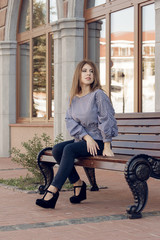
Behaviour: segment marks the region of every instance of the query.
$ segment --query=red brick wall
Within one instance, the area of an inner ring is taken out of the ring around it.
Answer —
[[[4,40],[5,28],[6,16],[7,12],[8,0],[0,0],[0,41],[3,41]]]

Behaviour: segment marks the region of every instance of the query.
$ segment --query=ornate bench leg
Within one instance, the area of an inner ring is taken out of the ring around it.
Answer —
[[[93,168],[84,167],[85,172],[91,185],[92,186],[90,190],[93,191],[98,191],[99,189],[96,182],[95,173],[95,169]]]
[[[43,162],[41,161],[41,157],[44,153],[44,152],[48,150],[52,150],[52,148],[48,147],[50,148],[46,148],[41,151],[38,156],[38,165],[42,174],[43,174],[45,182],[45,185],[41,185],[39,188],[39,190],[40,194],[44,194],[45,191],[51,183],[53,179],[54,175],[53,166],[54,168],[55,163]]]
[[[44,194],[45,190],[48,188],[52,181],[54,177],[54,172],[53,168],[55,164],[53,164],[46,162],[40,162],[39,165],[41,171],[44,177],[45,183],[45,185],[43,185],[39,186],[39,190],[40,194]]]
[[[127,209],[127,213],[128,213],[130,219],[132,219],[141,218],[142,216],[141,212],[145,206],[148,198],[148,187],[146,181],[150,176],[151,174],[151,166],[149,160],[148,161],[149,157],[150,156],[141,154],[142,155],[137,155],[130,160],[126,165],[125,170],[125,177],[131,190],[134,197],[135,204],[131,206]]]

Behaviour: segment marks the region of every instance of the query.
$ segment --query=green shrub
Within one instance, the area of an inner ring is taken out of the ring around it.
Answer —
[[[47,147],[51,147],[55,144],[59,143],[59,142],[63,141],[63,138],[61,134],[57,136],[54,143],[51,142],[51,138],[44,133],[39,137],[38,137],[36,133],[33,138],[34,139],[29,140],[26,142],[22,142],[21,144],[23,148],[22,153],[21,150],[14,147],[11,150],[11,160],[19,164],[28,170],[34,176],[37,181],[37,182],[41,183],[43,181],[43,177],[38,166],[37,161],[37,156],[40,151],[44,148]]]

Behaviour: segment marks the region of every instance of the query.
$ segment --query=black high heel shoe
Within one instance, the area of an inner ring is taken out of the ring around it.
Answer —
[[[43,197],[42,199],[37,199],[36,201],[36,205],[37,205],[44,208],[55,208],[56,203],[59,196],[59,192],[58,191],[55,193],[52,192],[48,190],[46,190],[46,192]],[[52,198],[48,200],[44,200],[45,197],[47,193],[51,193],[53,196]]]
[[[70,202],[74,204],[80,203],[81,201],[86,199],[86,184],[87,183],[83,182],[82,186],[75,186],[74,189],[74,197],[73,195],[70,199]],[[80,192],[78,196],[75,195],[75,189],[77,188],[81,188]]]

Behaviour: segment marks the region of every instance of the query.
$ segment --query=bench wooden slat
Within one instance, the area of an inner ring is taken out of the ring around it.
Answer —
[[[154,157],[160,158],[160,151],[157,151],[153,150],[155,151],[150,150],[146,150],[145,148],[145,150],[141,149],[131,149],[117,148],[113,148],[113,152],[116,154],[124,154],[129,155],[133,156],[131,155],[143,154],[147,154]]]
[[[131,158],[125,155],[119,155],[115,154],[114,157],[97,156],[86,157],[84,158],[79,158],[79,160],[83,161],[83,159],[88,160],[86,161],[91,161],[95,160],[101,162],[99,161],[114,162],[112,161],[119,163],[124,163],[124,164]],[[56,160],[53,158],[52,153],[51,151],[45,151],[45,154],[41,156],[41,161],[44,162],[49,162],[56,163]]]
[[[120,126],[160,126],[160,119],[148,119],[150,120],[146,119],[143,119],[143,121],[140,121],[140,119],[120,119],[122,120],[117,120],[117,124]]]
[[[145,113],[147,112],[143,113],[142,112],[140,113],[124,113],[126,114],[122,113],[116,113],[115,116],[117,120],[122,119],[139,119],[141,122],[141,120],[143,121],[145,119],[155,119],[159,120],[160,118],[160,112],[151,112]]]
[[[92,157],[94,156],[82,158],[81,157],[78,159],[83,161],[83,159],[91,161],[95,160],[98,161],[113,162],[121,163],[125,163],[131,158],[125,155],[116,155],[116,154],[112,157],[100,156],[96,156]]]
[[[48,150],[49,151],[45,151],[44,154],[48,156],[52,156],[52,151]]]
[[[55,163],[55,159],[50,155],[42,155],[40,161],[42,162],[46,162]]]
[[[83,160],[78,159],[75,164],[76,166],[80,166],[92,168],[94,165],[94,168],[103,169],[109,170],[124,171],[125,165],[125,163],[119,163],[115,161],[116,162],[110,161],[99,161],[94,159],[94,160],[84,158]]]
[[[158,135],[159,133],[160,135],[160,128],[159,126],[149,127],[137,127],[139,126],[135,127],[124,127],[121,126],[119,127],[118,128],[119,133],[137,133],[135,134],[139,133],[137,134],[143,133],[143,134],[147,133],[146,134],[148,133],[153,134],[153,133]]]
[[[152,149],[159,150],[160,148],[160,143],[150,142],[137,142],[129,141],[131,142],[127,141],[115,141],[113,142],[112,143],[112,147],[120,147],[131,148],[146,149]]]
[[[92,168],[94,165],[94,168],[104,169],[118,171],[124,171],[124,169],[126,162],[131,158],[125,155],[116,155],[115,153],[115,156],[111,158],[112,157],[107,158],[107,157],[100,156],[80,158],[76,159],[75,164],[76,166],[80,166]],[[41,157],[41,162],[51,163],[55,164],[56,162],[52,155],[51,151],[47,151],[44,156],[43,154]]]
[[[160,142],[160,135],[154,135],[144,134],[146,135],[138,134],[139,135],[135,134],[119,134],[117,137],[113,138],[113,142],[119,140],[135,141],[141,142],[141,141],[145,142],[143,141],[148,142]]]

